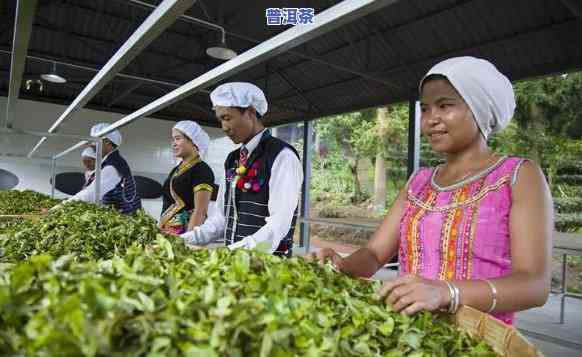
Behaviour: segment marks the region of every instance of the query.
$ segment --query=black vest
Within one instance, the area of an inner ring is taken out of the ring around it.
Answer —
[[[117,150],[115,150],[109,154],[102,164],[102,168],[109,166],[113,166],[117,170],[121,177],[121,180],[114,189],[106,193],[103,197],[102,204],[112,206],[122,213],[127,214],[133,213],[141,208],[141,200],[137,191],[135,180],[125,159],[123,159]]]
[[[173,176],[177,170],[180,170],[180,165],[173,168],[162,187],[163,203],[161,212],[165,212],[171,205],[175,203],[174,198],[171,193],[170,184],[178,197],[183,201],[184,205],[183,209],[191,212],[194,208],[194,199],[196,186],[200,184],[206,184],[212,187],[211,201],[216,201],[218,187],[214,183],[214,175],[210,166],[204,160],[196,163],[178,176],[174,177]]]
[[[265,218],[269,216],[268,204],[269,198],[269,182],[273,164],[277,156],[283,149],[288,148],[299,158],[297,151],[289,144],[272,136],[268,130],[263,133],[260,142],[247,160],[247,167],[252,168],[254,163],[257,175],[254,182],[260,184],[260,189],[256,191],[251,189],[246,191],[238,187],[234,190],[231,189],[239,159],[240,149],[235,150],[229,154],[225,162],[226,182],[226,187],[224,201],[224,213],[226,221],[225,238],[226,245],[237,242],[250,235],[255,233],[266,224]],[[289,232],[283,238],[274,254],[279,256],[292,257],[293,237],[298,210],[296,207]],[[230,194],[235,190],[235,205],[231,205]]]

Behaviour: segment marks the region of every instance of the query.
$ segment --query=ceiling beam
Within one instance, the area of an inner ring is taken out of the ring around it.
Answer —
[[[329,32],[357,19],[394,3],[399,0],[345,0],[315,16],[313,25],[308,26],[295,26],[283,32],[211,70],[116,122],[96,134],[97,137],[102,137],[115,130],[167,107],[185,98],[198,91],[212,86],[221,81],[289,50],[315,38]],[[80,147],[81,142],[75,147]]]
[[[84,38],[76,36],[76,35],[73,31],[66,29],[66,27],[55,24],[55,23],[43,16],[37,16],[36,27],[57,32],[56,31],[63,33],[64,35],[68,37],[68,41],[74,42],[79,41],[83,46],[91,51],[95,54],[102,57],[109,57],[110,54],[109,51],[105,50],[103,46],[100,46],[93,44],[88,40]]]
[[[206,6],[204,3],[204,0],[199,0],[197,4],[201,6],[200,7],[205,15],[209,21],[212,21],[212,19]]]
[[[582,20],[582,3],[578,0],[561,0],[562,3],[575,15],[580,19]]]
[[[0,133],[5,133],[19,135],[29,135],[39,137],[47,136],[48,137],[56,137],[72,139],[83,140],[89,140],[93,139],[89,136],[72,134],[52,133],[46,132],[42,132],[31,130],[16,128],[0,128]]]
[[[402,54],[406,48],[400,40],[396,49],[389,43],[384,34],[379,31],[380,25],[372,18],[369,17],[362,19],[369,29],[371,29],[374,36],[369,39],[373,40],[378,39],[385,47],[389,48],[399,64],[402,65],[406,63],[406,62]],[[405,71],[410,75],[412,72],[405,66]]]
[[[135,27],[135,17],[131,17],[125,16],[121,14],[112,12],[109,7],[96,9],[89,6],[92,2],[77,2],[73,5],[76,8],[103,18],[107,18],[110,20],[115,20],[122,21],[126,27]],[[178,30],[174,28],[171,28],[167,30],[166,29],[165,34],[180,37],[184,39],[190,39],[195,41],[193,43],[204,41],[202,36],[195,35]],[[114,1],[127,5],[131,5],[125,0],[116,0]]]
[[[579,21],[573,19],[568,19],[558,23],[554,23],[550,25],[535,26],[524,30],[518,33],[512,33],[506,37],[492,39],[469,46],[446,51],[419,59],[415,59],[413,63],[410,59],[406,63],[384,68],[376,72],[375,75],[380,76],[390,76],[396,73],[403,71],[410,73],[414,67],[425,64],[433,64],[439,60],[455,56],[482,49],[488,46],[496,45],[510,41],[516,41],[521,39],[525,39],[535,34],[550,30],[557,29],[574,23]],[[355,81],[361,79],[356,76],[350,78],[303,90],[303,93],[306,95],[315,91],[346,83],[351,81]],[[286,100],[294,96],[285,94],[273,99],[275,100]]]
[[[193,5],[196,0],[164,0],[136,30],[130,37],[102,68],[65,111],[54,123],[48,130],[50,132],[56,132],[62,123],[71,118],[77,111],[83,107],[108,83],[142,51],[178,18],[182,14]],[[42,138],[28,155],[31,157],[47,138]]]
[[[551,24],[535,25],[516,33],[517,32],[512,32],[508,36],[500,38],[498,37],[475,43],[471,45],[450,50],[448,50],[419,59],[415,59],[415,62],[408,61],[404,64],[385,68],[375,73],[378,75],[391,75],[400,72],[406,68],[410,69],[416,66],[426,64],[433,64],[439,60],[443,60],[450,57],[462,55],[479,49],[480,50],[487,47],[501,44],[510,41],[515,42],[532,38],[537,34],[543,33],[547,31],[558,30],[561,28],[578,22],[578,20],[570,18],[559,22],[555,22]]]
[[[177,103],[179,105],[188,106],[189,108],[193,108],[205,114],[210,118],[214,117],[214,113],[210,110],[210,107],[206,107],[206,108],[198,104],[185,100],[184,100]],[[156,88],[160,91],[165,95],[169,92],[167,88],[159,86],[153,86]],[[209,91],[205,91],[204,90],[205,94],[209,94]]]
[[[288,51],[288,53],[301,58],[307,61],[311,61],[334,69],[339,71],[356,75],[374,82],[376,82],[395,89],[401,89],[398,85],[394,84],[387,80],[381,79],[355,69],[333,63],[318,56],[309,55],[299,51]],[[234,32],[228,31],[221,26],[187,15],[182,15],[178,20],[195,24],[209,28],[214,28],[217,30],[223,29],[227,35],[246,41],[254,45],[258,45],[264,41]],[[143,8],[144,6],[143,1],[129,0],[116,0],[119,1],[125,1],[130,5],[137,5]],[[140,1],[140,5],[136,4]]]
[[[355,104],[349,103],[342,107],[337,107],[323,112],[315,113],[300,117],[292,118],[285,118],[269,124],[271,125],[278,125],[289,124],[298,122],[302,122],[306,120],[313,120],[329,116],[350,113],[380,106],[384,106],[397,103],[406,103],[410,98],[410,92],[388,98],[385,96],[377,96]],[[545,64],[543,68],[529,68],[523,69],[517,65],[512,73],[516,81],[540,77],[546,77],[549,75],[559,75],[565,73],[580,71],[582,70],[582,63],[575,58],[569,58],[565,61],[562,61]]]
[[[355,63],[358,63],[358,68],[365,68],[364,55],[363,51],[359,51],[353,35],[348,27],[336,31],[342,37],[345,42],[349,43],[350,51],[351,52],[349,57],[356,59]],[[364,18],[361,20],[363,21],[366,19]]]
[[[121,101],[131,94],[132,92],[136,90],[143,85],[143,82],[137,82],[125,90],[120,94],[115,96],[116,97],[105,106],[109,108],[115,104]]]
[[[9,37],[10,33],[9,29],[14,26],[15,17],[13,18],[9,12],[9,7],[5,1],[5,9],[1,9],[0,10],[0,17],[6,16],[6,21],[1,25],[0,30],[0,43],[4,41],[4,37]],[[42,1],[39,3],[35,0],[36,4],[36,13],[40,13],[41,10],[48,5],[52,5],[52,1]],[[28,7],[32,4],[27,4]],[[0,4],[0,8],[2,7]],[[7,11],[1,11],[5,10]]]
[[[325,66],[361,77],[377,83],[383,84],[397,90],[403,90],[400,86],[380,77],[374,73],[365,73],[340,66],[335,65],[332,63],[328,62],[327,58],[333,55],[338,56],[339,52],[351,46],[353,44],[345,43],[318,55],[316,57],[301,52],[291,51],[286,52],[304,59],[286,67],[286,70],[302,65],[308,62],[314,62]],[[400,23],[395,25],[389,25],[381,29],[372,31],[378,36],[381,35],[386,36],[396,31],[411,25],[420,23],[440,14],[455,10],[475,0],[460,0],[446,7],[437,9],[420,15],[404,23]],[[255,40],[249,37],[227,32],[229,35],[254,42]],[[352,42],[356,45],[363,41],[367,41],[370,37],[366,35]],[[263,79],[263,75],[252,79],[252,81],[259,81]]]
[[[111,52],[102,50],[101,57],[107,58],[114,49],[118,47],[118,43],[108,39],[100,38],[72,31],[62,30],[53,26],[48,26],[45,24],[37,24],[36,27],[43,30],[55,32],[62,35],[73,36],[78,41],[83,43],[85,47],[92,46],[91,50],[95,51],[98,46],[106,47],[112,51]],[[202,71],[203,65],[195,62],[195,59],[175,55],[152,48],[143,51],[144,55],[160,56],[164,61],[171,60],[176,62],[180,61],[182,65],[196,65],[202,67],[200,70]],[[89,41],[96,43],[96,45],[91,46]]]
[[[26,57],[30,40],[30,36],[32,31],[32,26],[36,8],[37,0],[18,0],[17,5],[14,27],[13,42],[11,61],[9,86],[4,123],[4,127],[11,128],[14,120],[14,115],[16,103],[19,95],[26,62]]]
[[[48,63],[54,63],[76,69],[97,73],[100,69],[94,66],[98,66],[97,64],[85,65],[78,64],[73,62],[81,63],[82,61],[75,59],[68,59],[60,60],[56,58],[51,58],[44,54],[36,55],[36,53],[33,55],[27,55],[27,59]],[[124,79],[135,80],[147,83],[156,84],[177,88],[184,83],[173,82],[172,80],[152,78],[147,78],[135,75],[119,72],[116,76]],[[11,55],[13,52],[0,48],[0,54],[7,55]]]
[[[353,76],[345,79],[341,79],[315,87],[310,88],[302,91],[302,95],[308,95],[314,92],[324,89],[333,88],[331,87],[342,85],[351,82],[357,81],[361,81],[361,78],[357,76]],[[288,100],[296,96],[287,92],[271,100],[279,101],[283,101]],[[390,92],[393,93],[400,93],[398,92]]]
[[[196,18],[192,18],[197,24],[205,27],[211,29],[220,31],[225,32],[224,27],[217,24],[200,19]],[[154,9],[155,5],[139,0],[117,0],[120,1],[126,1],[130,5],[142,8],[143,9]],[[184,14],[179,18],[185,18],[190,17]],[[218,7],[223,6],[220,1]]]
[[[151,78],[146,78],[119,72],[116,77],[126,79],[133,81],[137,81],[143,84],[147,83],[157,88],[167,87],[172,88],[178,88],[185,83],[172,82],[167,80],[163,80]],[[54,63],[72,68],[96,73],[99,72],[99,68],[87,66],[50,58],[31,55],[27,55],[27,59],[32,60],[49,63]],[[98,110],[109,108],[120,102],[121,98],[115,98],[113,103],[99,107]],[[128,89],[129,93],[120,95],[119,97],[124,96],[125,98],[141,87],[137,85],[130,90]],[[210,93],[207,89],[194,94],[207,96]],[[0,49],[0,54],[11,55],[11,51]],[[288,107],[281,106],[274,104],[275,107],[281,107],[288,110]],[[6,71],[0,70],[0,73],[10,74]],[[168,92],[166,88],[164,88],[162,92],[166,93]],[[75,84],[76,87],[81,86],[81,84]],[[303,112],[305,111],[297,109],[298,112]],[[169,120],[168,118],[164,117],[163,120]],[[63,104],[60,100],[57,104]],[[33,100],[39,100],[37,97]],[[189,104],[192,102],[186,102]]]
[[[10,33],[9,29],[15,24],[11,21],[10,20],[12,19],[7,19],[8,21],[1,25],[0,30],[0,41],[3,42],[4,42],[4,38],[5,36],[7,41]]]
[[[66,106],[70,103],[69,97],[55,96],[49,97],[42,95],[27,93],[23,93],[20,98],[20,99],[52,104]],[[125,115],[129,114],[135,110],[135,106],[134,108],[122,106],[118,103],[110,108],[108,108],[101,104],[95,103],[90,103],[84,108],[86,109],[111,113],[116,113]],[[158,112],[153,115],[148,116],[148,118],[177,122],[185,116],[177,111],[169,111],[167,110]],[[207,120],[206,118],[202,118],[199,122],[200,125],[215,127],[218,127],[218,122],[215,120]],[[0,89],[0,96],[7,96],[7,91],[3,89]],[[132,96],[137,95],[144,98],[146,98],[140,94],[132,93]],[[39,157],[36,154],[35,157]]]
[[[277,74],[287,85],[293,89],[296,93],[308,106],[310,111],[313,109],[320,111],[320,110],[319,106],[318,106],[307,98],[301,90],[290,80],[289,80],[287,76],[280,71],[279,70],[275,70],[275,74]]]

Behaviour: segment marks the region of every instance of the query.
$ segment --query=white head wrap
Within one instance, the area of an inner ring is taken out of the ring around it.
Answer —
[[[122,137],[121,133],[117,130],[114,130],[103,137],[109,140],[113,143],[118,146],[120,146],[122,142]],[[91,136],[96,137],[99,132],[107,128],[111,124],[105,123],[101,123],[94,125],[91,129],[90,134]]]
[[[430,75],[437,74],[445,76],[467,104],[471,110],[481,132],[486,140],[492,134],[505,128],[509,123],[514,113],[516,106],[515,96],[512,85],[508,78],[504,75],[491,63],[482,59],[467,56],[451,58],[436,64],[421,80],[419,89],[421,90],[425,79]]]
[[[81,155],[81,157],[84,157],[96,159],[96,155],[95,150],[91,147],[86,147],[83,151]]]
[[[268,111],[268,104],[264,93],[260,88],[253,84],[244,82],[233,82],[229,83],[226,83],[219,86],[211,92],[210,96],[213,106],[234,107],[241,107],[243,108],[254,107],[259,115],[262,116]]]
[[[200,157],[204,157],[209,145],[210,141],[209,135],[196,123],[193,121],[186,120],[184,121],[177,122],[173,128],[180,131],[188,137],[194,144],[198,149]]]

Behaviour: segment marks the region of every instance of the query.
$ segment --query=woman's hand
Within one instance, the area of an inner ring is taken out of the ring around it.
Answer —
[[[407,275],[385,282],[378,292],[378,295],[385,300],[386,303],[390,305],[394,311],[408,315],[412,315],[422,310],[433,311],[448,307],[450,303],[450,295],[448,287],[443,281],[425,279],[415,275]]]
[[[336,252],[330,248],[323,248],[316,252],[310,253],[305,257],[309,260],[317,260],[324,265],[329,260],[337,269],[341,271],[344,264],[344,259]]]

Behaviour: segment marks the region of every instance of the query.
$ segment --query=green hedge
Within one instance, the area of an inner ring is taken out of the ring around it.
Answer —
[[[557,173],[559,175],[582,175],[582,163],[577,163],[579,164],[573,164],[565,166],[558,168]]]
[[[554,198],[554,205],[556,212],[563,213],[582,213],[582,198]]]
[[[582,227],[582,214],[578,213],[555,213],[555,227],[557,231],[564,232],[575,232],[579,231]]]
[[[559,184],[578,185],[582,185],[582,175],[575,174],[577,175],[559,175],[557,176],[555,181]]]

